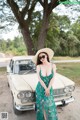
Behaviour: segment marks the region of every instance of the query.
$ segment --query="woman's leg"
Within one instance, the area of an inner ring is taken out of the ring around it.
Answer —
[[[45,120],[47,120],[46,115],[45,109],[44,111],[44,116]]]

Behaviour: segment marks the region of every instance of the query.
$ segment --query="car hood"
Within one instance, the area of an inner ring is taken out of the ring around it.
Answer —
[[[23,90],[28,90],[35,91],[38,81],[38,77],[36,73],[31,73],[33,74],[21,75],[13,75],[12,79],[13,78],[12,80],[14,85],[16,89],[20,91]],[[55,79],[52,86],[53,86],[53,89],[60,89],[65,87],[66,86],[70,85],[74,85],[74,82],[67,78],[62,75],[59,75],[61,74],[56,73]]]
[[[14,74],[16,75],[11,75],[12,81],[13,84],[15,89],[19,91],[20,91],[24,90],[22,91],[27,90],[33,90],[31,91],[35,90],[35,88],[37,84],[38,80],[37,79],[37,75],[36,74],[27,76],[28,75],[22,75]],[[35,77],[35,81],[34,79]]]

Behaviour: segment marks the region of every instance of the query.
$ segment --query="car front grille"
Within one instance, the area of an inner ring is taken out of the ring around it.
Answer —
[[[53,89],[53,94],[55,98],[63,97],[65,95],[64,88],[62,89]],[[36,98],[35,96],[35,92],[32,92],[32,96],[30,98],[26,98],[21,100],[22,103],[35,102]]]
[[[65,94],[64,89],[65,88],[61,89],[54,89],[54,96],[58,96],[64,94]]]

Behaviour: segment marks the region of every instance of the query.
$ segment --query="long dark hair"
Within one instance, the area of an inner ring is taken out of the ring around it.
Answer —
[[[39,55],[42,53],[46,54],[47,56],[47,61],[50,62],[48,54],[46,52],[42,52],[40,53],[38,54],[37,61],[37,65],[42,64],[42,63],[39,58]]]

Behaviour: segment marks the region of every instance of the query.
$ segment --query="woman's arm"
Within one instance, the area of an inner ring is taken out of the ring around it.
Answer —
[[[38,78],[41,84],[44,88],[45,90],[47,88],[45,84],[41,79],[39,74],[40,68],[39,64],[38,66],[37,64],[37,72]]]
[[[52,85],[55,78],[56,70],[56,65],[54,63],[52,67],[53,68],[54,74],[53,78],[51,79],[49,84],[48,86],[49,90]]]

